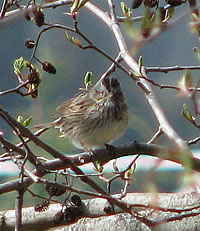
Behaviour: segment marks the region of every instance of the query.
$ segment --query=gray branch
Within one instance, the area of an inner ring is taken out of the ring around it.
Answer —
[[[97,198],[83,201],[83,204],[80,208],[80,214],[75,217],[73,221],[69,222],[63,217],[61,215],[62,206],[59,204],[50,205],[49,210],[42,212],[35,212],[33,207],[25,208],[22,211],[23,221],[22,219],[23,230],[46,230],[58,226],[65,225],[64,230],[85,230],[86,226],[88,230],[97,230],[97,225],[101,224],[101,230],[133,230],[135,231],[140,230],[144,231],[157,230],[185,230],[196,231],[200,230],[200,195],[196,193],[152,193],[130,193],[122,201],[132,205],[132,214],[123,213],[123,211],[119,208],[114,206],[111,213],[110,211],[108,202],[104,199]],[[9,210],[0,212],[0,230],[9,231],[13,231],[15,226],[15,210]],[[143,217],[148,222],[145,224],[138,219],[137,216]]]

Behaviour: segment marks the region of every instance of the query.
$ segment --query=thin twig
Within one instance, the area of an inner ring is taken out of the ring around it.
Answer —
[[[21,142],[17,144],[16,145],[12,144],[8,141],[4,139],[5,141],[10,143],[10,145],[9,143],[11,149],[16,152],[23,156],[25,156],[24,151],[23,153],[23,149],[20,149],[21,146],[22,148],[24,144],[25,143]],[[41,129],[34,133],[35,136],[37,137],[44,133],[44,132],[48,130],[48,128],[44,128],[46,129]],[[4,158],[8,156],[10,154],[7,152],[3,153],[0,156],[2,158]],[[32,140],[28,138],[27,137],[24,141],[26,143],[28,143]]]
[[[200,68],[200,66],[192,66],[188,65],[188,66],[175,65],[175,66],[158,67],[150,67],[146,66],[144,67],[147,73],[150,72],[162,72],[167,73],[171,71],[175,71],[188,70],[199,70]]]
[[[0,19],[3,19],[6,13],[8,0],[3,0],[3,2],[0,14]]]
[[[24,193],[23,188],[22,186],[21,190],[17,190],[16,193],[17,194],[16,197],[15,212],[16,221],[15,224],[15,230],[17,231],[21,231],[22,229],[22,213],[23,199]]]
[[[160,88],[161,89],[173,89],[179,91],[181,91],[181,88],[177,86],[169,85],[160,84],[151,79],[147,78],[144,76],[138,76],[139,79],[144,79],[148,82],[155,86]],[[196,90],[194,91],[200,91],[200,88],[196,87],[190,87],[186,90],[194,92],[192,91]]]
[[[196,143],[200,141],[200,137],[199,136],[193,139],[188,141],[187,144],[190,145],[196,144]]]
[[[12,89],[7,90],[0,92],[0,96],[3,96],[8,94],[15,93],[20,94],[22,96],[26,95],[19,91],[20,89],[27,86],[28,83],[29,85],[29,80],[25,81],[25,82],[20,84],[16,87]]]
[[[140,22],[144,17],[145,16],[130,17],[132,18],[123,17],[119,17],[119,15],[117,18],[118,22],[123,22],[121,23],[126,22],[134,22],[132,23],[136,22]]]
[[[35,56],[36,51],[38,46],[39,41],[43,33],[49,30],[54,29],[64,29],[72,32],[76,32],[75,31],[73,28],[58,24],[49,24],[47,27],[42,29],[39,33],[37,37],[37,39],[35,43],[34,49],[32,54],[30,63],[32,63],[32,61]]]
[[[152,144],[156,142],[156,141],[163,133],[160,127],[159,128],[158,130],[148,142],[150,144]]]
[[[12,121],[7,118],[5,119],[6,121],[13,130],[14,132],[18,137],[23,144],[23,145],[25,148],[27,152],[26,152],[24,161],[26,161],[26,158],[28,158],[31,163],[32,163],[36,168],[38,164],[39,166],[39,162],[28,146],[24,140],[23,136],[21,134],[16,127],[17,126],[13,124]],[[9,143],[4,140],[2,136],[0,136],[3,141],[3,143],[9,145]],[[22,166],[21,171],[23,170],[23,165],[26,163],[24,162],[25,163],[21,166],[21,168]],[[19,148],[18,148],[14,150],[19,150]],[[18,123],[20,124],[19,121]],[[23,126],[22,124],[21,126]],[[13,148],[13,145],[12,146]]]
[[[112,63],[110,67],[102,74],[100,79],[104,79],[107,75],[108,76],[116,70],[117,65],[114,63]],[[118,55],[115,59],[115,62],[119,62],[118,63],[122,61],[121,55],[119,53]]]

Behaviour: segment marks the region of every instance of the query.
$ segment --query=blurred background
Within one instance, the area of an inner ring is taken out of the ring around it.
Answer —
[[[26,118],[32,115],[33,119],[31,125],[52,121],[56,107],[76,94],[79,88],[84,86],[83,81],[84,76],[87,71],[93,71],[95,83],[111,64],[107,59],[93,50],[82,50],[69,42],[66,38],[62,29],[52,29],[42,35],[36,54],[40,60],[50,62],[55,66],[57,71],[56,75],[51,75],[42,71],[39,63],[35,62],[41,74],[42,80],[39,90],[39,97],[35,99],[14,94],[6,95],[0,98],[0,104],[14,117],[20,115]],[[147,66],[200,65],[199,61],[192,49],[200,45],[197,36],[191,33],[189,26],[190,18],[188,14],[189,10],[188,3],[176,8],[174,20],[185,13],[185,16],[162,34],[156,39],[150,42],[145,42],[141,49],[136,49],[137,32],[140,28],[139,23],[133,23],[127,34],[127,25],[122,23],[121,27],[130,51],[137,61],[139,56],[143,56],[143,63]],[[23,16],[0,27],[0,92],[14,87],[18,84],[16,76],[13,71],[13,61],[22,56],[29,61],[33,51],[26,48],[24,44],[27,38],[36,40],[41,28],[37,27],[33,21],[27,21]],[[146,142],[154,135],[158,128],[158,124],[145,98],[144,93],[133,80],[118,70],[112,74],[120,80],[129,108],[129,126],[127,131],[114,145],[125,144],[135,141]],[[165,161],[159,161],[155,158],[143,157],[138,159],[136,172],[128,191],[157,191],[164,192],[188,190],[184,187],[190,177],[184,175],[181,166]],[[153,87],[157,98],[169,121],[180,136],[187,141],[199,135],[199,130],[186,121],[181,114],[183,102],[187,104],[191,111],[194,109],[190,99],[185,96],[181,96],[177,91],[169,89],[161,89]],[[110,30],[87,9],[83,8],[78,15],[78,27],[93,43],[114,58],[117,54],[117,47]],[[80,152],[67,141],[59,138],[59,130],[50,130],[40,137],[56,149],[67,154]],[[58,8],[45,10],[45,21],[51,23],[57,23],[73,27],[72,18],[64,13],[69,11],[69,6],[63,6]],[[163,85],[176,85],[185,71],[167,73],[149,73],[149,78]],[[15,164],[0,162],[0,183],[17,178],[19,173]],[[14,208],[13,193],[0,196],[1,208]],[[0,128],[4,133],[5,137],[13,142],[19,142],[6,124],[0,117]],[[117,180],[112,186],[112,192],[119,192],[123,184],[122,180]],[[93,2],[107,11],[106,1],[94,0]],[[133,11],[133,16],[140,16],[144,10],[143,5],[138,9]],[[38,200],[27,195],[25,199],[25,205],[33,205],[33,199]],[[130,158],[123,158],[120,165],[122,169],[128,165]],[[30,146],[41,156],[53,157],[45,154],[43,150]],[[199,71],[192,71],[194,84],[199,78]],[[121,17],[120,1],[115,0],[117,13]],[[199,143],[192,146],[194,153],[198,156]],[[162,137],[158,142],[163,145],[168,145],[168,141]],[[45,193],[43,188],[34,186],[38,194]],[[164,6],[166,1],[160,0],[160,6]],[[132,1],[126,0],[127,5],[131,7]],[[111,172],[112,165],[108,165],[106,169]],[[86,167],[86,171],[90,171],[91,167]],[[198,174],[192,179],[198,179]],[[1,154],[4,149],[0,148]]]

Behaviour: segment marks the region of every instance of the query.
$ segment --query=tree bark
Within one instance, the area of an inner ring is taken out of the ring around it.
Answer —
[[[22,214],[22,222],[23,230],[46,230],[52,228],[52,230],[61,230],[61,224],[62,226],[62,230],[110,230],[108,231],[117,230],[132,230],[136,231],[138,230],[142,231],[153,230],[185,230],[196,231],[200,230],[200,194],[196,193],[130,193],[122,200],[129,204],[133,205],[132,214],[123,213],[121,209],[117,207],[111,207],[109,203],[104,199],[99,198],[86,200],[83,201],[83,205],[79,209],[79,211],[71,221],[67,220],[67,217],[62,217],[60,212],[63,207],[59,204],[54,204],[50,205],[49,209],[43,212],[35,212],[33,207],[23,209]],[[9,231],[14,230],[15,222],[15,210],[9,210],[0,212],[0,230]]]

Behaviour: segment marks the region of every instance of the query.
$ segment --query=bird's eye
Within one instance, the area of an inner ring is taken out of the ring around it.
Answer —
[[[99,91],[95,90],[95,95],[98,96],[98,95],[101,96],[103,95],[103,91]]]
[[[103,96],[104,94],[104,92],[102,90],[100,93],[100,96]]]
[[[119,87],[120,85],[119,81],[115,78],[112,78],[111,80],[111,84],[113,88]]]

